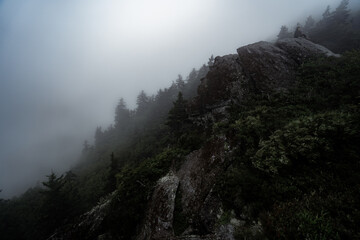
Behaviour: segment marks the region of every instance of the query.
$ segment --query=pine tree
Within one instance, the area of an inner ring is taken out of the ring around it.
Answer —
[[[42,206],[42,217],[41,222],[43,226],[44,232],[44,236],[51,234],[55,229],[57,227],[61,225],[67,217],[69,208],[70,208],[70,203],[68,202],[66,197],[62,190],[65,183],[63,179],[63,174],[59,177],[53,172],[47,176],[47,181],[42,183],[45,189],[40,192],[44,195],[44,202]]]
[[[283,25],[280,30],[279,34],[277,36],[279,41],[280,40],[286,38],[288,38],[292,36],[292,35],[289,31],[287,27],[288,26]]]
[[[110,156],[110,166],[107,183],[105,187],[105,192],[109,193],[114,191],[116,188],[116,175],[118,172],[118,161],[115,157],[113,151]]]
[[[144,90],[142,90],[137,97],[137,108],[136,110],[138,114],[142,114],[142,113],[146,112],[151,101],[151,98],[146,94]]]
[[[315,21],[313,17],[311,16],[309,16],[306,21],[305,24],[304,28],[307,32],[308,31],[315,26]]]
[[[95,147],[99,147],[101,144],[103,140],[103,134],[102,129],[99,125],[96,129],[94,139],[95,137]]]
[[[335,23],[340,24],[344,24],[348,23],[348,19],[350,14],[349,9],[348,11],[349,0],[342,0],[339,5],[336,9],[332,14],[332,19],[333,19]]]
[[[115,111],[115,127],[116,129],[120,129],[122,130],[128,128],[128,125],[130,121],[130,112],[128,108],[127,110],[126,103],[122,97],[121,99],[120,99]]]
[[[329,5],[328,5],[326,9],[322,15],[323,16],[323,20],[325,20],[325,21],[329,19],[331,16],[331,9]]]
[[[328,28],[329,27],[334,23],[333,18],[333,13],[331,11],[331,6],[330,8],[329,4],[322,15],[322,19],[318,22],[318,26],[320,27],[324,27]]]
[[[187,101],[183,99],[183,95],[180,91],[178,94],[177,100],[173,103],[173,107],[169,112],[168,120],[166,124],[176,133],[178,133],[186,123],[188,118],[188,115],[186,110],[187,102]]]
[[[82,154],[84,155],[88,153],[90,149],[90,146],[87,140],[85,140],[83,144]]]
[[[207,63],[209,67],[213,66],[213,65],[215,61],[215,59],[213,55],[212,54],[208,61],[208,63]]]
[[[185,80],[184,82],[183,78],[181,74],[179,74],[177,79],[176,79],[175,83],[177,87],[180,91],[184,88],[185,84]]]

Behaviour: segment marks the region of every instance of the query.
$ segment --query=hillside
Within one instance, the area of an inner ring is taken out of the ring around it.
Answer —
[[[356,239],[360,237],[357,225],[359,221],[359,142],[359,95],[360,53],[355,51],[339,56],[321,46],[304,39],[288,38],[275,43],[261,42],[239,48],[236,54],[216,58],[210,65],[210,70],[201,81],[196,98],[188,102],[179,94],[162,126],[139,135],[133,144],[121,148],[125,153],[112,155],[112,163],[117,162],[122,166],[114,173],[117,180],[116,190],[106,197],[94,208],[73,222],[60,227],[50,239],[278,239]]]
[[[141,91],[137,98],[137,107],[131,110],[121,98],[115,110],[114,124],[105,129],[99,127],[95,130],[93,146],[85,141],[80,161],[72,170],[61,175],[52,172],[41,185],[30,189],[21,196],[10,200],[0,200],[0,227],[1,239],[134,239],[139,240],[160,239],[360,239],[359,185],[360,127],[359,103],[360,91],[360,52],[353,49],[358,47],[358,36],[354,27],[349,30],[349,25],[337,25],[336,32],[349,31],[345,37],[330,31],[334,17],[329,17],[331,23],[323,21],[307,28],[311,41],[304,38],[280,38],[276,43],[260,42],[240,47],[235,54],[212,58],[199,69],[193,69],[187,77],[178,76],[169,88],[161,89],[153,96]],[[325,38],[325,34],[333,34],[333,38]],[[351,26],[356,26],[356,14]],[[323,45],[338,53],[334,53]]]

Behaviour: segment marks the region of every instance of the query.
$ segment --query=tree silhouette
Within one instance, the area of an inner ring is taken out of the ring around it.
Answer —
[[[187,110],[186,112],[187,101],[183,99],[183,95],[180,91],[178,94],[177,100],[173,103],[173,107],[169,112],[169,114],[167,124],[175,133],[178,133],[187,121],[188,117]]]
[[[126,108],[126,103],[122,97],[119,101],[115,111],[115,128],[118,129],[123,130],[127,128],[130,121],[130,110]]]
[[[283,25],[280,30],[279,34],[277,36],[279,41],[280,40],[286,38],[292,37],[292,35],[289,31],[287,27],[288,26]]]
[[[63,223],[66,218],[68,214],[68,210],[70,205],[65,195],[62,190],[65,183],[63,179],[63,174],[59,177],[53,172],[47,176],[47,181],[42,183],[45,188],[41,192],[44,196],[44,201],[42,207],[42,217],[41,221],[43,228],[45,237],[52,233],[55,229]]]
[[[304,27],[305,30],[308,31],[315,26],[315,22],[316,23],[313,17],[311,16],[309,16],[306,21]]]
[[[115,190],[116,188],[116,175],[118,172],[118,161],[115,157],[113,151],[110,156],[110,168],[109,170],[107,183],[105,187],[105,192],[109,193]]]
[[[333,21],[338,24],[344,24],[348,23],[348,19],[350,14],[348,9],[349,1],[350,0],[342,0],[339,5],[333,13],[331,14],[332,16]]]

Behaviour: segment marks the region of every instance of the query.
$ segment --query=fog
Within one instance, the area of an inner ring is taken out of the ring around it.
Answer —
[[[273,40],[282,25],[286,24],[292,27],[309,15],[320,16],[328,4],[334,9],[341,0],[301,0],[296,1],[282,0],[126,0],[0,0],[0,189],[3,189],[0,198],[7,198],[23,192],[26,188],[33,186],[52,170],[59,172],[68,170],[74,163],[78,157],[85,139],[92,141],[96,126],[107,126],[112,123],[116,104],[121,96],[125,99],[129,107],[134,108],[137,94],[142,90],[150,94],[156,93],[157,89],[169,86],[179,73],[186,76],[193,67],[198,68],[212,55],[223,55],[235,52],[238,47],[261,40]]]

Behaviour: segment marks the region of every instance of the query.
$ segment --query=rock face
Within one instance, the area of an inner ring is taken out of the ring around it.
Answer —
[[[295,68],[297,67],[297,63],[283,50],[273,44],[266,42],[260,42],[237,49],[240,62],[244,69],[243,73],[245,76],[246,83],[252,92],[261,93],[266,93],[273,90],[280,90],[285,89],[294,82],[295,74]]]
[[[231,150],[227,143],[227,139],[223,136],[214,136],[213,140],[209,142],[200,149],[189,154],[178,171],[170,173],[159,181],[150,202],[145,221],[137,240],[184,239],[198,240],[202,239],[217,240],[224,239],[233,240],[234,228],[242,225],[246,221],[232,218],[229,224],[218,225],[222,213],[221,202],[212,191],[218,177],[222,175],[231,161]],[[236,54],[215,58],[214,64],[198,89],[198,97],[193,104],[192,110],[197,109],[192,120],[197,124],[201,124],[207,121],[227,121],[226,107],[233,103],[239,104],[251,94],[268,94],[274,92],[285,91],[294,84],[296,77],[296,69],[303,63],[309,59],[320,56],[338,56],[327,49],[302,38],[282,39],[276,43],[260,42],[239,48]],[[175,236],[174,231],[175,214],[184,215],[182,231]],[[255,224],[253,228],[254,236],[262,231],[260,226]],[[180,202],[181,208],[176,208]]]
[[[228,55],[221,57],[216,57],[214,63],[205,79],[204,78],[198,90],[199,96],[195,104],[201,109],[207,109],[213,106],[224,106],[230,102],[235,103],[241,103],[241,101],[249,96],[249,93],[262,94],[267,94],[271,92],[287,90],[296,80],[295,72],[300,65],[309,59],[320,56],[331,57],[335,57],[339,56],[324,47],[303,38],[287,38],[274,43],[264,42],[259,42],[242,47],[236,50],[238,54]]]
[[[151,201],[146,216],[145,223],[142,228],[141,232],[136,240],[166,239],[174,235],[173,226],[172,227],[175,203],[175,199],[177,190],[179,184],[179,180],[177,176],[172,172],[171,172],[159,180],[153,194],[152,199],[154,201]]]
[[[110,205],[111,199],[114,196],[115,192],[103,199],[94,207],[89,211],[80,216],[80,217],[76,223],[63,229],[62,228],[58,229],[54,234],[46,240],[73,239],[90,239],[101,238],[108,239],[103,236],[99,236],[102,230],[102,224],[105,217],[108,211]]]
[[[212,189],[217,179],[216,177],[223,172],[227,163],[226,157],[228,153],[225,138],[217,138],[204,146],[200,149],[189,154],[186,158],[180,169],[176,172],[171,172],[167,175],[159,180],[155,189],[147,212],[145,221],[136,240],[175,239],[225,239],[213,234],[218,216],[221,209],[221,205],[219,199],[212,193]],[[176,197],[180,197],[181,210],[180,214],[186,216],[186,228],[179,236],[175,237],[173,224],[174,220],[175,203]]]
[[[226,165],[226,158],[227,152],[224,138],[218,138],[207,144],[199,150],[194,152],[187,156],[186,160],[177,173],[179,175],[181,196],[182,214],[187,216],[189,227],[186,232],[189,233],[207,233],[213,230],[217,217],[216,217],[219,210],[219,201],[212,193],[212,189],[217,179],[217,176],[223,172]]]
[[[290,57],[294,59],[297,63],[301,63],[310,58],[315,56],[338,57],[341,55],[337,54],[336,54],[332,52],[328,49],[323,46],[314,43],[306,39],[302,38],[287,38],[285,39],[279,40],[275,45],[286,52],[287,52]]]

